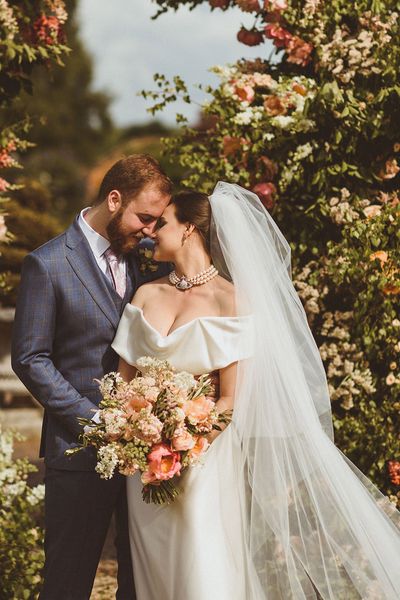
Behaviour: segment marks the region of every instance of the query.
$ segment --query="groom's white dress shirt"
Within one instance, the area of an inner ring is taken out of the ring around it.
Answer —
[[[112,284],[112,277],[108,267],[108,263],[104,254],[106,250],[110,247],[110,242],[103,236],[94,230],[85,219],[84,214],[92,207],[86,207],[79,213],[78,223],[88,242],[92,252],[100,269],[107,277]],[[124,275],[126,276],[126,259],[122,256],[118,261],[123,270]]]
[[[112,278],[106,258],[104,255],[105,251],[110,247],[110,243],[107,239],[97,232],[89,225],[84,216],[85,214],[91,207],[85,207],[80,213],[78,219],[78,223],[87,240],[98,265],[102,272],[107,276],[112,284]],[[120,265],[124,268],[124,273],[126,276],[126,260],[122,257],[120,260]],[[99,423],[99,410],[93,415],[92,419],[95,423]],[[84,431],[85,433],[90,430],[89,426],[85,426]]]

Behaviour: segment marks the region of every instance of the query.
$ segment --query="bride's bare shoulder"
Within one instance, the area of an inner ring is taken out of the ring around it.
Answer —
[[[130,303],[140,308],[143,308],[145,303],[149,301],[152,297],[161,293],[165,293],[165,290],[170,287],[168,276],[164,276],[164,277],[148,282],[140,286],[136,291]]]
[[[218,275],[215,280],[216,287],[215,290],[218,301],[220,307],[220,311],[221,315],[226,316],[236,316],[237,313],[236,310],[235,289],[234,284],[219,275]]]

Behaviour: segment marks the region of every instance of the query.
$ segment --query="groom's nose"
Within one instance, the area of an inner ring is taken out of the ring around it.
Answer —
[[[154,235],[156,226],[157,220],[153,220],[155,221],[149,224],[144,227],[143,227],[142,231],[144,235],[148,237],[152,237]]]

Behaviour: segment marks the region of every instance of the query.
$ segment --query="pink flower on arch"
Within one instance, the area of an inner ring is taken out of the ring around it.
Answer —
[[[263,35],[260,31],[255,29],[249,30],[244,27],[242,27],[238,33],[237,36],[238,41],[246,45],[251,46],[255,46],[260,44],[264,42]]]
[[[265,35],[268,39],[272,39],[274,44],[278,48],[286,48],[291,40],[292,36],[289,31],[288,31],[279,25],[275,23],[268,23],[264,29]]]
[[[297,36],[293,36],[289,41],[287,47],[288,59],[287,57],[288,62],[302,66],[306,66],[310,59],[313,48],[313,44],[306,42]]]
[[[264,206],[269,210],[273,208],[274,204],[274,196],[276,192],[276,186],[271,182],[264,182],[257,184],[253,187],[253,191],[257,194],[261,201]]]
[[[248,85],[235,85],[234,88],[234,93],[239,97],[241,101],[246,101],[250,103],[254,100],[255,94],[254,88],[252,86]]]

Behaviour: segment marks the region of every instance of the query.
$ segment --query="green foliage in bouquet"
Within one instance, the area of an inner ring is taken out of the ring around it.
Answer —
[[[253,23],[237,32],[238,41],[251,46],[260,44],[260,58],[211,68],[219,78],[218,85],[202,88],[209,96],[202,106],[202,126],[191,128],[182,115],[177,115],[180,134],[164,141],[166,154],[185,169],[183,184],[210,192],[218,179],[237,183],[256,192],[289,241],[293,251],[293,281],[302,300],[326,368],[332,403],[337,445],[394,501],[400,503],[399,481],[391,467],[400,460],[399,422],[400,408],[399,338],[400,258],[399,202],[400,108],[400,2],[393,0],[361,0],[355,3],[344,0],[206,0],[213,11],[238,6]],[[157,73],[157,90],[142,92],[154,104],[149,110],[155,113],[179,97],[190,104],[192,92],[178,75],[171,81]],[[202,1],[155,0],[161,12],[184,5],[193,8]]]
[[[43,532],[38,523],[43,508],[44,486],[30,487],[27,482],[28,474],[37,469],[25,459],[13,460],[12,456],[14,439],[20,439],[19,435],[0,429],[0,578],[1,584],[0,597],[9,600],[26,600],[37,597],[40,588],[41,572],[44,560],[43,543]]]
[[[96,470],[102,478],[110,479],[116,471],[128,476],[140,473],[143,486],[142,495],[144,502],[161,504],[173,502],[182,490],[179,481],[182,470],[199,462],[209,446],[208,436],[214,429],[221,431],[221,424],[229,425],[232,415],[232,410],[218,412],[215,405],[212,379],[206,374],[196,378],[188,372],[175,370],[168,362],[150,357],[142,357],[137,360],[138,373],[130,382],[126,382],[118,372],[107,373],[98,383],[102,397],[95,420],[78,418],[79,423],[85,428],[80,445],[65,451],[68,457],[87,447],[93,446],[97,452]]]

